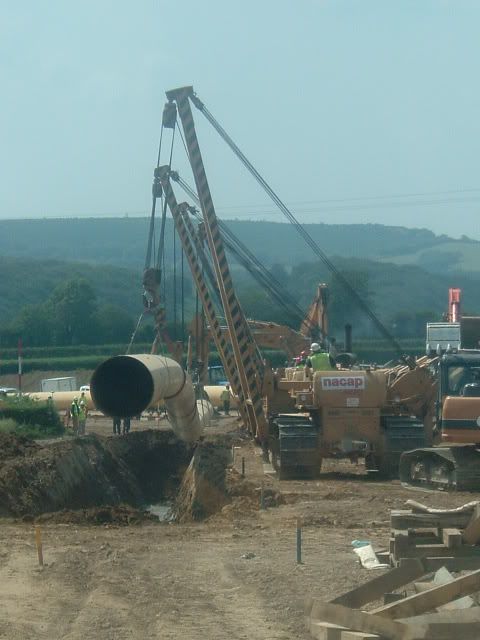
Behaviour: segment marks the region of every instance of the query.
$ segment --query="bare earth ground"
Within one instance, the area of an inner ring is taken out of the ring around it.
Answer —
[[[265,472],[258,452],[249,441],[243,440],[236,451],[236,470],[244,456],[247,481],[281,491],[287,503],[261,512],[255,501],[241,496],[203,524],[146,523],[139,526],[42,524],[45,566],[38,568],[32,524],[7,520],[0,521],[0,638],[19,639],[114,640],[152,638],[194,640],[246,639],[250,640],[307,639],[303,617],[304,596],[316,595],[327,600],[372,577],[372,573],[360,568],[350,547],[353,538],[369,539],[379,547],[388,544],[390,508],[400,508],[406,499],[413,498],[434,506],[457,506],[477,497],[471,494],[444,494],[404,490],[397,482],[377,483],[366,480],[362,468],[343,463],[327,463],[319,481],[280,481]],[[297,516],[303,519],[303,564],[296,565],[295,534]],[[214,422],[209,430],[212,435],[237,427],[234,419],[223,418]],[[110,421],[90,422],[90,429],[105,434],[110,432]],[[133,429],[144,427],[136,422]]]

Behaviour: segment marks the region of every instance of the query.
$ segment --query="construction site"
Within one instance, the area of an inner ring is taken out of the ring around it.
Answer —
[[[5,389],[0,397],[0,412],[5,419],[19,396],[64,420],[65,434],[41,440],[13,433],[0,433],[1,596],[0,637],[16,639],[47,638],[118,640],[148,638],[383,640],[480,638],[480,428],[480,317],[463,314],[460,288],[445,291],[445,316],[425,326],[425,352],[407,356],[396,338],[249,160],[189,85],[166,92],[157,162],[154,171],[139,326],[145,317],[154,322],[155,338],[148,353],[135,351],[135,331],[125,352],[105,360],[73,389],[60,386],[66,378],[49,378],[41,391]],[[335,341],[329,330],[329,288],[320,282],[308,309],[301,309],[255,255],[217,218],[196,129],[196,116],[204,118],[287,219],[313,256],[329,270],[391,351],[391,360],[383,365],[358,360],[351,323],[345,326],[343,340]],[[167,331],[168,300],[162,299],[164,237],[167,214],[172,220],[192,278],[199,306],[185,342],[174,340]],[[245,317],[228,263],[231,254],[285,312],[297,311],[298,328]],[[172,165],[175,134],[181,139],[194,182],[192,186]],[[272,364],[263,350],[271,348],[284,353],[283,365]],[[222,365],[208,363],[214,348]]]

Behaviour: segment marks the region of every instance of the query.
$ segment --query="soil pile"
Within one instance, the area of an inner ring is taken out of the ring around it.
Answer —
[[[38,451],[40,447],[38,444],[24,436],[7,433],[0,433],[0,463],[11,458],[22,457],[32,455]]]
[[[186,447],[167,432],[155,431],[144,431],[140,433],[132,433],[123,438],[102,439],[95,436],[59,441],[42,446],[15,436],[9,436],[0,468],[0,515],[32,518],[40,514],[67,509],[72,511],[107,505],[112,506],[128,503],[137,506],[165,497],[166,486],[176,468],[186,464],[189,453]]]
[[[144,522],[159,522],[159,517],[146,511],[134,508],[129,505],[120,505],[116,506],[105,506],[73,511],[71,510],[64,510],[56,512],[43,514],[34,519],[35,523],[75,524],[76,525],[101,525],[110,524],[118,526],[124,526],[140,524]],[[23,517],[24,520],[29,518]]]
[[[191,461],[185,473],[176,499],[172,511],[173,519],[178,522],[185,522],[202,520],[217,512],[228,500],[225,476],[226,468],[229,458],[229,448],[209,442],[205,442],[197,446]]]
[[[247,516],[263,508],[270,508],[285,504],[285,498],[279,491],[272,487],[266,486],[262,486],[257,483],[246,480],[239,472],[234,469],[229,469],[226,477],[227,492],[229,499],[229,503],[224,506],[221,511],[221,515],[229,518],[241,514]],[[262,503],[262,489],[263,491],[263,506]]]

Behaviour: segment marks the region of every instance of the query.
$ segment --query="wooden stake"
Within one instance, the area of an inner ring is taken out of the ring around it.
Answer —
[[[302,564],[302,532],[301,519],[297,517],[296,536],[296,556],[297,564]]]
[[[263,480],[261,484],[260,497],[260,508],[261,510],[265,510],[265,504],[264,489],[264,485]]]
[[[44,565],[43,556],[43,548],[41,530],[40,526],[36,525],[35,528],[35,541],[37,549],[38,558],[39,566],[43,566]]]

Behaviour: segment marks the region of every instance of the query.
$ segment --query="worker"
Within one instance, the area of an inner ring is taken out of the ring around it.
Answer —
[[[119,417],[113,417],[113,434],[116,435],[116,434],[120,435],[121,431],[121,418]]]
[[[332,366],[329,355],[322,347],[320,344],[315,342],[311,346],[311,354],[307,360],[305,365],[307,369],[314,371],[322,371],[336,369],[335,365]]]
[[[231,399],[230,390],[229,384],[227,384],[222,392],[220,396],[220,399],[222,402],[223,409],[226,416],[229,415],[230,407],[230,403]]]
[[[130,430],[131,422],[131,421],[130,417],[125,417],[123,420],[123,435],[128,434]]]
[[[85,407],[86,413],[88,416],[88,404],[86,396],[84,391],[82,391],[80,398],[79,404],[81,407],[82,403],[83,403]]]
[[[79,403],[79,436],[85,435],[86,428],[87,410],[87,405],[85,400],[81,399]]]
[[[70,411],[70,415],[72,419],[72,426],[73,432],[75,436],[79,435],[79,422],[80,408],[78,402],[78,397],[74,397],[74,398],[71,404]]]

